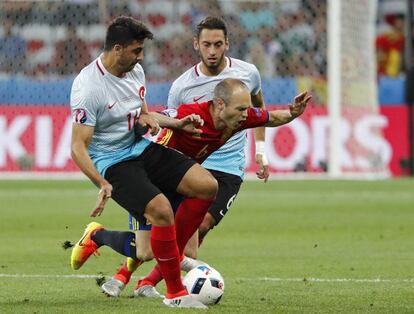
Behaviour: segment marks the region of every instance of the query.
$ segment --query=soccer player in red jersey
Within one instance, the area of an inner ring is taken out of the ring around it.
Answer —
[[[180,119],[191,114],[197,114],[204,122],[203,126],[198,127],[203,131],[199,134],[190,134],[180,130],[164,129],[157,142],[161,144],[174,148],[201,163],[212,153],[224,145],[229,138],[239,131],[260,126],[275,127],[289,122],[302,113],[306,105],[310,98],[306,92],[298,96],[299,103],[291,105],[290,110],[280,110],[268,111],[258,108],[252,108],[250,94],[245,84],[239,80],[235,79],[225,79],[215,87],[215,100],[199,104],[182,105],[175,110],[170,109],[162,112],[171,117]]]

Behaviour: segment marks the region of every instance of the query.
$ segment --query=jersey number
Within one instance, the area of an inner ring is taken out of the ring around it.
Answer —
[[[137,109],[127,114],[128,124],[128,130],[132,130],[134,126],[138,119],[139,114]]]
[[[208,155],[208,151],[207,149],[209,145],[210,144],[206,144],[197,154],[195,157],[197,158],[195,159],[197,159],[204,157],[207,153]]]

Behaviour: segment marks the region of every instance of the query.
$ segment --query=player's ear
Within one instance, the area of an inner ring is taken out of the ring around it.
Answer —
[[[122,52],[123,48],[120,44],[115,44],[113,48],[113,52],[114,51],[116,55],[118,55]]]
[[[200,50],[199,49],[199,46],[198,39],[199,38],[195,37],[193,39],[193,46],[196,51]]]
[[[222,110],[223,110],[225,106],[225,101],[224,103],[223,99],[219,98],[216,98],[216,101],[219,109]]]
[[[226,51],[230,50],[229,49],[229,41],[230,40],[226,39],[225,44],[226,47],[225,48]]]

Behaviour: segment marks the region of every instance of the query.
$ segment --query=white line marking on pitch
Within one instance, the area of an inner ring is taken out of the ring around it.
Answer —
[[[249,281],[253,280],[258,281],[286,282],[309,282],[332,283],[344,283],[348,282],[357,283],[399,283],[414,283],[414,278],[408,279],[389,279],[375,278],[371,279],[363,278],[288,278],[266,277],[261,277],[259,278],[234,278],[234,280]],[[0,278],[33,278],[54,279],[58,279],[62,278],[69,279],[85,279],[98,278],[102,275],[92,275],[88,274],[82,275],[53,275],[31,274],[0,274]]]

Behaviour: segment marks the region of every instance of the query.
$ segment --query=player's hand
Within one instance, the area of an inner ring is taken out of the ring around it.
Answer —
[[[104,209],[104,207],[108,199],[111,197],[112,193],[112,185],[107,182],[106,182],[101,185],[101,189],[99,191],[97,200],[94,208],[91,212],[90,215],[92,217],[100,216]]]
[[[307,103],[309,102],[312,97],[313,96],[309,95],[307,91],[306,91],[294,97],[294,103],[290,105],[289,106],[290,113],[293,119],[299,116],[303,113],[306,108]]]
[[[153,118],[150,114],[146,113],[142,113],[139,118],[137,123],[143,127],[143,128],[147,128],[150,130],[150,134],[153,136],[154,136],[159,132],[160,128],[160,127],[156,119]]]
[[[202,126],[204,125],[204,121],[199,115],[193,114],[191,114],[177,121],[177,128],[192,134],[201,134],[202,130],[197,127]]]
[[[256,172],[257,178],[262,179],[263,179],[265,183],[268,181],[269,175],[268,162],[265,154],[261,154],[261,153],[255,155],[255,160],[259,167],[259,170]]]

